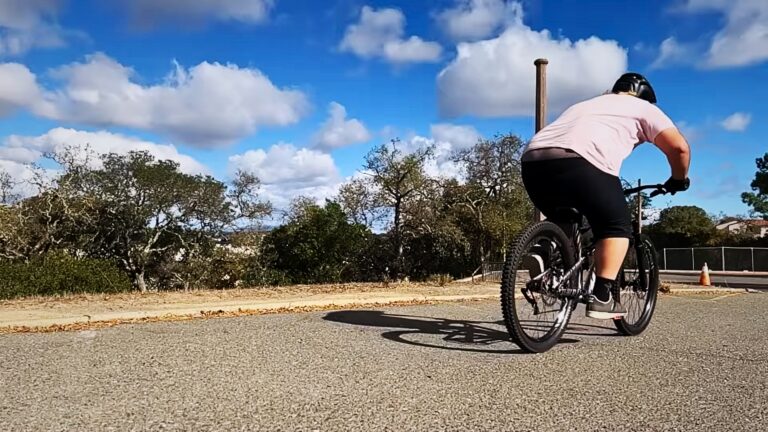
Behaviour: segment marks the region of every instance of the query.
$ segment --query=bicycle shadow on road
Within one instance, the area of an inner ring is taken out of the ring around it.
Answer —
[[[505,344],[513,344],[503,326],[503,321],[470,321],[418,316],[391,314],[382,311],[370,310],[346,310],[327,313],[322,319],[333,322],[370,327],[380,327],[392,329],[381,334],[386,340],[418,346],[457,351],[500,354],[525,354],[521,349],[503,349]],[[609,336],[611,334],[595,333],[588,328],[593,327],[604,331],[608,328],[579,323],[575,323],[566,330],[566,335],[598,336]],[[575,343],[581,340],[565,337],[560,339],[559,343]],[[425,342],[431,336],[438,336],[442,341]],[[495,328],[490,326],[501,326],[501,328]]]

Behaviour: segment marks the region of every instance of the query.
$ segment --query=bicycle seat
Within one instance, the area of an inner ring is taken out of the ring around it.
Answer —
[[[574,208],[563,207],[559,207],[554,209],[551,219],[558,222],[567,223],[582,223],[582,214],[578,210]]]

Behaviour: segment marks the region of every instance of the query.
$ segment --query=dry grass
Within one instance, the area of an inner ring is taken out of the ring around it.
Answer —
[[[443,286],[435,283],[410,283],[360,283],[309,285],[294,285],[282,287],[269,287],[217,290],[169,291],[144,293],[136,292],[113,294],[78,294],[58,296],[40,296],[0,301],[0,308],[29,309],[57,309],[81,306],[96,307],[103,304],[105,310],[128,308],[137,308],[167,304],[184,304],[223,301],[246,300],[280,299],[300,296],[305,297],[316,295],[329,294],[383,292],[396,292],[407,293],[416,292],[427,295],[444,294],[448,291],[452,294],[470,294],[477,289],[478,285],[469,283],[454,283]]]

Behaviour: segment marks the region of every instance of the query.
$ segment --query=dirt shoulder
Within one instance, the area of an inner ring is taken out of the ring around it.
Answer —
[[[156,321],[180,320],[261,314],[391,305],[421,304],[438,302],[498,299],[500,285],[496,282],[480,283],[454,283],[443,286],[425,283],[304,285],[273,288],[259,288],[224,290],[204,290],[185,292],[133,293],[115,294],[77,295],[54,297],[39,297],[0,301],[0,333],[57,331],[107,327],[120,324]],[[740,293],[745,291],[680,285],[667,285],[673,296],[694,296],[703,299]]]
[[[226,315],[272,313],[276,311],[313,310],[342,306],[440,301],[491,298],[498,295],[498,283],[480,284],[454,283],[444,286],[422,283],[408,283],[390,284],[372,283],[368,284],[300,285],[284,287],[176,292],[76,295],[56,297],[39,297],[0,301],[0,333],[20,331],[38,331],[48,328],[77,325],[116,321],[120,323],[163,319],[205,317],[216,315]]]

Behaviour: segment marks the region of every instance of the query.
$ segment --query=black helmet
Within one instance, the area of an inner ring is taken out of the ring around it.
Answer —
[[[652,87],[646,78],[639,74],[630,72],[624,74],[617,80],[612,89],[613,93],[627,92],[636,96],[653,104],[657,102],[655,93]]]

